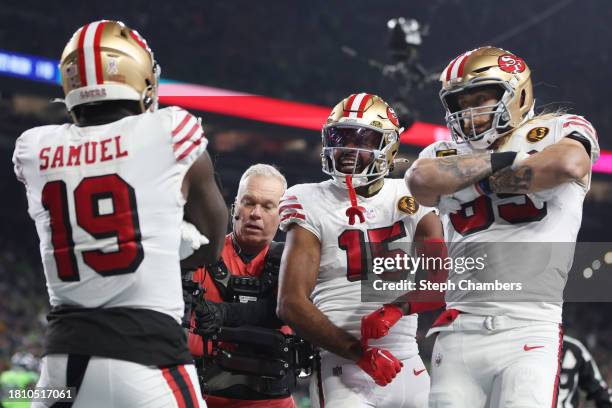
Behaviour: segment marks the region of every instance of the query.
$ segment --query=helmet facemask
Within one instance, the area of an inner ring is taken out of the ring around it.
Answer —
[[[330,175],[339,186],[346,187],[346,176],[351,176],[353,187],[366,186],[386,176],[390,170],[388,162],[388,151],[393,148],[394,142],[399,138],[394,130],[383,130],[375,127],[360,124],[336,123],[324,127],[322,133],[323,144],[322,155],[322,167],[325,174]]]
[[[443,90],[439,93],[446,111],[445,119],[454,141],[458,143],[469,143],[473,149],[486,149],[498,139],[512,130],[511,121],[508,104],[514,98],[514,91],[506,82],[502,81],[492,83],[489,79],[486,84],[472,84],[467,87],[458,89],[451,92]],[[472,91],[483,89],[484,87],[498,89],[497,103],[460,109],[457,100],[458,95]],[[476,119],[483,116],[491,117],[490,126],[481,131],[477,131]],[[467,130],[464,125],[466,118],[471,125]]]

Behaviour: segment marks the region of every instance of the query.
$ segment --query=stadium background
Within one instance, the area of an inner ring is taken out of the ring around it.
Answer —
[[[406,123],[416,120],[443,126],[443,112],[438,99],[438,81],[428,81],[460,52],[482,45],[496,45],[522,55],[532,69],[537,106],[552,110],[560,106],[587,117],[598,131],[602,149],[611,150],[612,115],[610,69],[612,62],[612,10],[607,0],[556,0],[500,2],[481,0],[356,1],[256,2],[242,0],[229,2],[193,1],[81,2],[77,1],[47,2],[25,0],[4,2],[0,16],[0,53],[20,53],[57,61],[68,38],[83,23],[102,18],[123,20],[146,38],[162,68],[162,78],[315,105],[328,108],[350,93],[365,91],[378,94],[395,106]],[[35,229],[27,214],[24,190],[14,177],[10,160],[16,136],[29,127],[68,120],[62,106],[47,103],[51,97],[62,97],[61,88],[52,82],[36,81],[7,74],[12,69],[6,59],[0,58],[0,168],[4,177],[0,178],[0,370],[8,369],[8,360],[15,351],[25,350],[40,354],[45,311],[48,307]],[[215,165],[222,179],[224,197],[229,204],[235,194],[239,177],[248,165],[259,162],[276,164],[286,175],[290,184],[325,179],[320,170],[320,136],[316,130],[282,125],[219,113],[195,110],[203,119]],[[610,303],[574,303],[565,306],[566,331],[589,345],[609,384],[612,380],[612,328]],[[611,242],[610,207],[612,200],[612,174],[596,173],[585,206],[580,242]],[[425,32],[421,46],[411,46],[412,61],[391,52],[388,20],[401,16],[418,20]],[[413,161],[421,148],[409,143],[400,148],[400,155]],[[426,360],[430,357],[431,343],[427,340],[420,344]],[[594,273],[612,273],[612,265],[605,263]],[[420,337],[433,316],[423,315]],[[262,113],[255,103],[253,110],[255,118]],[[393,173],[400,178],[405,166]]]

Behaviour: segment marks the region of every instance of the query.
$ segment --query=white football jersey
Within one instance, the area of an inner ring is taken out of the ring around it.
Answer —
[[[66,305],[89,308],[129,307],[150,309],[168,314],[179,321],[183,313],[179,258],[180,228],[185,200],[181,192],[182,181],[191,164],[205,151],[207,142],[198,119],[177,106],[125,118],[109,124],[84,127],[68,124],[37,127],[24,132],[17,140],[13,159],[16,177],[26,185],[29,215],[35,222],[40,241],[40,248],[51,306]]]
[[[546,301],[556,297],[560,299],[572,264],[576,239],[581,224],[583,200],[589,188],[591,174],[589,173],[587,183],[573,182],[563,184],[539,194],[547,198],[543,208],[538,209],[527,196],[512,194],[495,194],[480,197],[473,202],[464,204],[460,211],[442,216],[446,240],[449,244],[449,256],[465,256],[466,246],[461,244],[478,243],[523,243],[488,247],[497,249],[494,254],[487,254],[488,282],[495,276],[504,277],[504,281],[513,281],[509,277],[517,272],[536,267],[542,271],[543,285],[537,289],[532,281],[529,287],[529,301],[522,302],[510,301],[497,302],[487,299],[486,291],[475,291],[471,292],[447,290],[446,295],[447,307],[481,315],[503,315],[519,319],[540,320],[561,323],[562,301]],[[517,129],[499,151],[520,151],[530,153],[538,152],[576,131],[589,144],[592,164],[598,159],[600,151],[595,130],[587,120],[580,116],[566,115],[548,115],[534,119]],[[436,157],[474,153],[468,143],[457,143],[450,141],[439,141],[421,151],[420,157]],[[459,277],[451,271],[450,279],[457,281]],[[482,256],[479,252],[471,256]]]
[[[365,222],[349,225],[346,211],[350,206],[348,190],[339,186],[330,180],[319,183],[296,185],[288,189],[280,203],[281,229],[286,232],[292,223],[296,223],[313,233],[321,243],[320,267],[316,285],[311,295],[314,305],[335,325],[360,338],[361,317],[381,307],[381,303],[361,301],[361,275],[365,276],[367,266],[372,264],[370,243],[385,243],[390,251],[413,249],[412,242],[419,220],[433,209],[417,205],[402,179],[385,179],[383,187],[376,195],[367,198],[358,196],[358,205],[365,208]],[[417,315],[404,316],[390,331],[389,335],[381,339],[371,340],[369,344],[389,350],[398,358],[403,359],[419,354],[415,338],[417,326]]]

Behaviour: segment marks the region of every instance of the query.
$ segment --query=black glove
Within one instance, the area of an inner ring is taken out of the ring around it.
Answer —
[[[228,310],[227,304],[215,302],[207,300],[203,300],[202,304],[199,304],[195,311],[195,320],[196,324],[195,328],[195,332],[199,334],[210,334],[216,331],[221,327],[226,325]]]

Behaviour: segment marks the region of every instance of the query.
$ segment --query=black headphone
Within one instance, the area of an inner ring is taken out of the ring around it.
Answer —
[[[232,216],[234,220],[238,220],[240,219],[239,215],[235,214],[235,202],[231,204],[230,211],[230,216]]]

